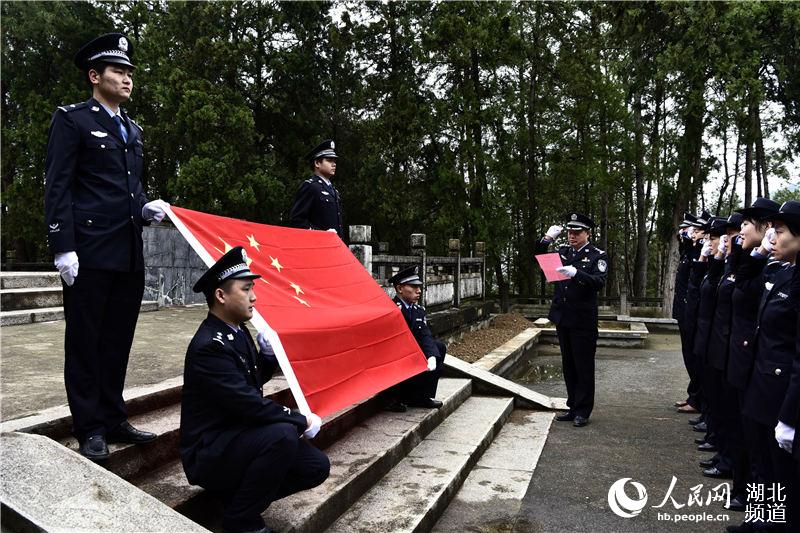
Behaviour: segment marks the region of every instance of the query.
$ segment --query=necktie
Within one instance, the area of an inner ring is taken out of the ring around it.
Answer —
[[[120,134],[122,137],[125,143],[127,144],[128,138],[128,132],[119,115],[114,115],[114,119],[118,126]]]

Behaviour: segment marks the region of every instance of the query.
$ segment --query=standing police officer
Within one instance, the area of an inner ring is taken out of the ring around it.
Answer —
[[[144,269],[142,227],[154,219],[160,221],[165,216],[163,200],[148,202],[142,186],[143,156],[142,130],[119,106],[130,98],[133,85],[132,44],[123,34],[109,33],[90,41],[75,55],[75,63],[84,73],[92,88],[92,98],[85,102],[59,107],[53,116],[49,132],[46,162],[45,211],[49,245],[62,278],[65,319],[65,382],[73,423],[73,431],[80,443],[80,452],[91,460],[105,459],[108,455],[107,442],[141,443],[153,440],[156,435],[135,429],[128,422],[122,395],[128,359],[144,289]]]
[[[306,416],[264,397],[262,386],[269,380],[278,364],[271,346],[262,333],[257,334],[258,351],[244,322],[251,318],[256,298],[253,287],[254,280],[261,277],[248,269],[246,253],[239,245],[220,258],[196,283],[192,290],[205,293],[210,312],[192,339],[186,354],[181,410],[180,437],[180,455],[188,481],[201,486],[221,497],[224,504],[223,529],[228,532],[268,533],[261,514],[273,501],[320,484],[329,476],[330,463],[326,455],[308,442],[320,429],[321,419],[313,413]]]
[[[303,182],[295,196],[294,202],[290,212],[290,222],[293,227],[307,229],[325,230],[335,232],[344,240],[344,233],[342,221],[340,196],[331,181],[336,171],[336,163],[335,142],[329,139],[324,141],[307,154],[306,158],[312,166],[314,173],[311,177]]]
[[[570,213],[566,218],[569,246],[560,246],[558,250],[563,266],[556,270],[571,279],[556,282],[552,305],[548,317],[556,326],[562,358],[563,371],[567,389],[569,412],[555,417],[559,421],[573,421],[574,426],[581,427],[586,425],[593,409],[595,384],[594,363],[598,333],[598,311],[597,294],[605,283],[608,266],[606,253],[589,243],[590,232],[596,226],[589,217],[578,213]],[[550,227],[536,249],[536,254],[546,252],[549,246],[561,233],[563,227],[555,225]]]
[[[438,382],[442,372],[444,358],[446,354],[446,345],[433,337],[432,333],[427,324],[425,308],[417,303],[420,299],[422,282],[416,271],[417,267],[413,266],[402,270],[388,280],[395,289],[396,295],[393,300],[401,311],[414,337],[428,362],[428,370],[399,383],[387,391],[388,395],[393,397],[386,409],[397,412],[406,412],[407,405],[426,408],[439,408],[443,405],[441,401],[435,399]]]

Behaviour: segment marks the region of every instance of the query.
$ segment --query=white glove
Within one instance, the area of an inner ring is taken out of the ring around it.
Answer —
[[[432,356],[427,358],[428,371],[434,371],[436,368],[436,361],[435,357]]]
[[[330,228],[326,230],[328,232],[337,233],[337,230],[333,228]]]
[[[142,209],[142,217],[146,220],[154,220],[157,222],[161,222],[166,215],[165,207],[169,207],[170,204],[160,199],[156,199],[145,204]]]
[[[260,352],[270,356],[274,355],[274,351],[271,345],[264,332],[258,332],[256,337],[260,350]]]
[[[304,431],[303,435],[308,439],[313,439],[317,435],[320,430],[322,423],[321,418],[317,415],[313,413],[309,413],[306,417],[308,421],[308,428]]]
[[[778,422],[775,428],[775,438],[781,448],[790,453],[792,452],[792,446],[795,434],[795,428],[794,428],[779,421]]]
[[[712,253],[712,244],[710,239],[705,239],[703,243],[703,245],[701,249],[701,255],[705,257],[709,257]]]
[[[556,271],[570,278],[573,278],[576,274],[577,270],[576,267],[572,266],[564,266],[556,268]]]
[[[561,233],[563,229],[563,227],[558,225],[552,225],[554,226],[550,226],[545,235],[551,240],[555,240]]]
[[[776,234],[774,228],[768,228],[763,239],[762,238],[761,246],[769,255],[773,252],[776,239]]]
[[[727,251],[728,241],[728,235],[722,235],[719,240],[719,242],[717,250],[719,254],[725,255]]]
[[[56,253],[54,263],[64,281],[68,286],[72,286],[78,274],[79,264],[77,253],[74,251],[68,251],[70,252]]]
[[[736,235],[735,238],[735,243],[740,246],[743,244],[744,239],[742,235]]]

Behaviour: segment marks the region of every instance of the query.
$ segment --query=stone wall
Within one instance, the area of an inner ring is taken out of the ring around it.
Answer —
[[[203,293],[195,294],[192,290],[192,286],[206,270],[206,266],[184,238],[172,225],[162,224],[145,227],[143,233],[145,265],[145,291],[144,300],[158,300],[160,305],[181,305],[206,302]]]

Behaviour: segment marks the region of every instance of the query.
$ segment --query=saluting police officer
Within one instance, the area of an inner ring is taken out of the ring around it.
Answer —
[[[302,183],[296,194],[290,213],[290,222],[293,227],[307,229],[324,230],[336,232],[343,241],[344,234],[341,211],[341,200],[338,192],[331,181],[336,171],[337,156],[335,150],[335,142],[329,139],[324,141],[309,152],[306,157],[312,167],[314,174]]]
[[[180,455],[188,481],[205,488],[220,497],[224,504],[223,529],[227,532],[268,532],[261,514],[273,501],[320,484],[328,477],[330,465],[327,456],[308,442],[320,429],[321,419],[313,413],[305,416],[264,397],[262,387],[270,378],[278,364],[273,350],[263,333],[257,333],[258,351],[244,322],[252,317],[256,298],[253,288],[254,280],[261,277],[248,269],[246,252],[238,245],[220,258],[194,285],[193,292],[204,292],[210,311],[188,346],[185,362],[180,431]]]
[[[395,289],[396,295],[393,300],[401,311],[412,333],[428,362],[428,371],[412,377],[390,388],[386,394],[392,398],[386,409],[397,412],[405,412],[409,406],[438,409],[443,405],[441,401],[435,399],[438,381],[441,376],[447,346],[435,338],[427,324],[426,312],[424,307],[418,304],[421,294],[422,281],[417,273],[417,267],[413,266],[402,270],[388,280]]]
[[[572,213],[566,216],[566,228],[568,232],[568,246],[560,246],[558,250],[563,266],[556,270],[571,279],[556,282],[552,304],[548,317],[556,326],[562,358],[562,366],[567,389],[569,411],[555,418],[559,421],[573,421],[573,426],[582,427],[586,425],[593,409],[595,381],[595,357],[598,332],[598,292],[604,286],[607,274],[608,264],[606,253],[590,243],[589,239],[595,224],[589,217],[579,213]],[[544,253],[561,232],[562,226],[555,225],[550,227],[543,238],[537,246],[536,253]]]
[[[99,460],[108,457],[107,442],[141,443],[155,439],[155,434],[138,430],[128,423],[122,394],[129,355],[144,289],[144,270],[142,226],[164,217],[165,201],[148,202],[142,185],[143,159],[142,129],[119,106],[130,98],[133,85],[132,43],[120,32],[101,35],[87,44],[75,55],[75,63],[84,73],[92,89],[92,98],[85,102],[59,107],[54,114],[49,132],[46,161],[45,210],[49,246],[63,281],[63,295],[66,324],[65,343],[65,384],[73,422],[73,431],[80,444],[80,452],[89,459]]]

